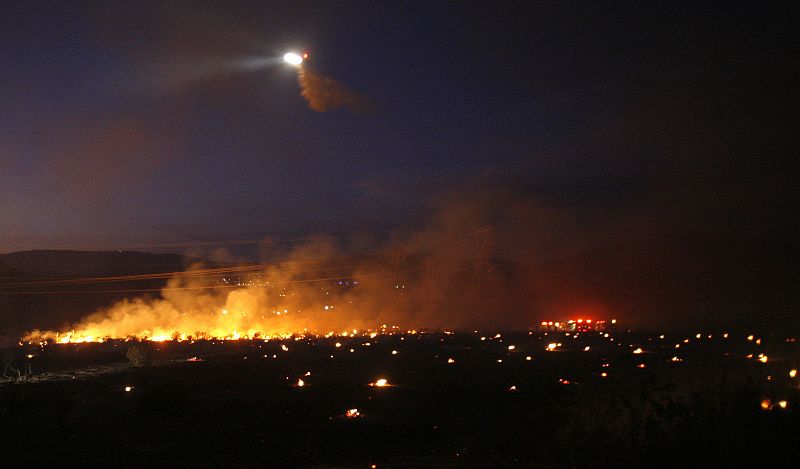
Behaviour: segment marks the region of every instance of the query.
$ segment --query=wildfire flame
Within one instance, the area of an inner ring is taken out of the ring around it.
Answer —
[[[294,335],[318,335],[333,336],[335,331],[345,330],[344,336],[355,335],[362,330],[367,330],[371,337],[387,332],[387,328],[369,329],[370,324],[382,324],[378,313],[367,314],[351,305],[358,294],[369,295],[369,300],[375,300],[374,291],[354,291],[336,287],[334,282],[319,283],[303,281],[301,269],[281,267],[259,272],[259,281],[234,280],[232,285],[208,285],[209,281],[189,275],[193,270],[172,277],[161,291],[161,298],[139,297],[120,301],[108,308],[91,314],[66,331],[31,331],[23,337],[22,341],[35,342],[53,341],[60,344],[98,342],[109,340],[145,340],[155,342],[206,339],[224,340],[290,338]],[[334,303],[342,306],[333,308]]]

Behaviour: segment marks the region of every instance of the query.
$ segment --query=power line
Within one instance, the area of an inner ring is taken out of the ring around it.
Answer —
[[[132,289],[100,290],[32,291],[0,291],[0,295],[43,295],[66,294],[92,294],[125,293],[139,293],[190,290],[231,289],[260,288],[268,288],[274,286],[307,283],[353,279],[353,275],[307,279],[290,280],[279,282],[272,282],[268,285],[212,285],[198,286],[176,287]],[[359,273],[358,278],[386,275],[389,271],[382,271],[371,273]],[[408,270],[407,273],[416,272],[420,272],[420,270]]]
[[[7,288],[11,287],[22,288],[32,286],[62,286],[134,281],[167,279],[179,277],[184,278],[213,276],[227,274],[234,274],[258,271],[264,271],[275,268],[285,268],[289,266],[300,266],[318,264],[329,261],[310,260],[312,261],[289,261],[278,263],[255,264],[243,266],[202,269],[192,270],[116,276],[65,278],[6,283],[1,288]],[[345,268],[346,267],[321,267],[316,269],[292,270],[292,272],[307,272],[329,270]]]

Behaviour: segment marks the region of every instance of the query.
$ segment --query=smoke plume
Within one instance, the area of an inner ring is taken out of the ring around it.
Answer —
[[[311,70],[307,67],[301,67],[298,72],[298,81],[301,88],[301,94],[307,101],[310,108],[318,112],[325,112],[339,108],[345,108],[356,113],[367,113],[375,110],[375,105],[372,100],[350,89],[340,82]]]

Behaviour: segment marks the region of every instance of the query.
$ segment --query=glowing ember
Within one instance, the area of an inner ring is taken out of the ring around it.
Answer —
[[[509,351],[513,351],[516,348],[515,345],[509,345],[508,348]]]
[[[124,388],[125,392],[131,392],[133,388],[133,386],[127,386]]]
[[[763,399],[760,404],[761,408],[765,410],[769,410],[771,407],[771,400],[769,399]]]
[[[353,408],[347,410],[344,415],[348,418],[357,418],[361,416],[361,414],[357,408]]]
[[[759,361],[762,363],[767,363],[768,359],[768,356],[766,355],[760,354],[758,360]]]
[[[448,358],[447,362],[448,364],[452,364],[455,363],[455,359],[451,358]]]
[[[512,385],[509,389],[509,391],[513,391],[512,392],[517,390],[517,387],[514,385]]]
[[[531,361],[532,359],[532,357],[530,356],[526,356],[526,361]]]
[[[789,376],[791,378],[795,378],[797,375],[797,371],[796,369],[792,369],[791,371],[790,369]]]
[[[781,409],[786,409],[788,405],[788,402],[785,400],[782,400],[778,401],[778,404]]]
[[[556,349],[557,345],[556,343],[549,343],[546,350],[551,351]]]
[[[386,378],[381,378],[372,383],[369,383],[369,386],[378,387],[385,387],[390,386]]]
[[[632,352],[635,354],[639,354],[643,353],[643,350],[641,348],[637,348]]]
[[[297,384],[298,387],[302,387],[305,386],[305,382],[301,379],[298,379]]]

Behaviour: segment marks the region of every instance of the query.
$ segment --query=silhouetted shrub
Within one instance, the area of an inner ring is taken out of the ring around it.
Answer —
[[[129,347],[126,353],[126,356],[131,363],[135,366],[144,366],[150,363],[152,359],[152,354],[150,348],[145,345],[141,344],[137,344]]]

